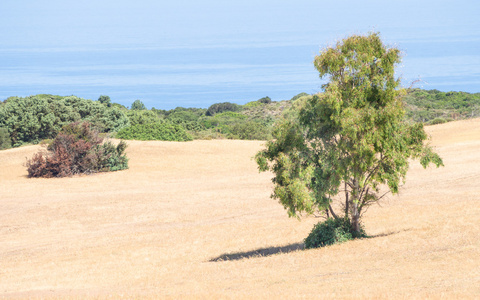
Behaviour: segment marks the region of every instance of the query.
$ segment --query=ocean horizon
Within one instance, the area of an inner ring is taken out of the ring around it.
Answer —
[[[0,101],[12,96],[23,97],[38,94],[70,95],[95,100],[101,95],[109,95],[113,101],[129,107],[137,98],[149,108],[170,109],[177,107],[191,107],[206,108],[214,103],[227,102],[242,104],[268,96],[274,101],[287,100],[302,92],[312,94],[321,92],[326,79],[321,80],[313,65],[314,58],[327,44],[308,44],[304,39],[299,41],[262,43],[258,40],[252,42],[212,41],[204,45],[192,44],[163,46],[155,45],[87,45],[50,47],[46,44],[35,47],[28,45],[0,48]],[[474,35],[453,38],[437,37],[429,40],[417,39],[404,39],[395,44],[387,40],[386,44],[398,47],[403,52],[403,61],[397,68],[397,75],[401,78],[403,87],[414,87],[444,91],[480,92],[480,38]]]

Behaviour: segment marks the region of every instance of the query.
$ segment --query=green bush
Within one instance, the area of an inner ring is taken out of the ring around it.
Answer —
[[[142,101],[137,99],[138,100],[136,100],[132,103],[131,110],[145,110],[147,109],[143,102]]]
[[[443,118],[436,118],[428,122],[429,125],[442,124],[447,122],[447,120]]]
[[[0,150],[11,148],[11,141],[10,136],[8,132],[7,128],[0,128]]]
[[[127,116],[129,120],[129,125],[132,126],[140,124],[143,124],[154,123],[162,119],[158,116],[158,114],[150,110],[130,110],[127,112]]]
[[[120,138],[130,140],[151,140],[174,141],[189,141],[193,140],[192,136],[186,132],[186,130],[180,125],[169,122],[155,122],[157,123],[139,124],[135,125],[124,128],[117,133],[117,137]]]
[[[309,96],[310,95],[304,92],[303,92],[301,93],[300,93],[291,98],[292,101],[294,101],[300,98],[305,96]]]
[[[108,141],[96,147],[96,151],[98,154],[98,164],[97,168],[101,171],[116,171],[121,170],[128,169],[128,159],[124,153],[128,145],[123,141],[122,141],[116,146],[109,141]]]
[[[360,235],[354,233],[351,228],[349,220],[344,219],[340,218],[336,219],[330,218],[325,221],[319,223],[314,226],[311,232],[305,240],[305,248],[316,248],[334,244],[336,243],[340,243],[360,237],[364,237],[366,236],[364,232],[363,227]]]
[[[230,127],[231,138],[245,140],[268,140],[271,136],[271,132],[269,128],[262,124],[258,122],[254,121],[248,121],[244,122],[237,123]]]
[[[265,97],[264,97],[258,100],[257,101],[264,104],[268,104],[272,102],[271,98],[267,96]]]
[[[166,119],[172,123],[180,125],[187,130],[195,132],[201,131],[206,128],[199,122],[200,117],[204,117],[205,110],[197,109],[193,109],[189,108],[189,109],[176,108],[176,109],[170,111]]]
[[[229,111],[236,112],[234,111],[239,111],[241,108],[242,107],[238,105],[233,103],[227,102],[223,102],[225,103],[217,103],[210,106],[207,110],[205,114],[207,115],[205,116],[214,116],[215,114],[224,112]]]
[[[261,107],[265,104],[262,103],[257,101],[252,101],[247,103],[243,106],[246,108]]]
[[[97,101],[88,100],[72,96],[65,97],[49,95],[37,95],[24,98],[16,97],[9,97],[0,107],[0,127],[4,127],[8,129],[13,146],[19,146],[25,143],[37,143],[42,140],[54,138],[60,131],[64,125],[74,122],[81,121],[88,121],[92,127],[101,132],[109,132],[116,131],[128,124],[128,119],[123,111],[115,107],[108,107]]]

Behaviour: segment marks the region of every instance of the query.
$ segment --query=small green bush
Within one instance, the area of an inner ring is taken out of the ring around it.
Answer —
[[[352,239],[366,236],[362,228],[360,235],[352,233],[349,220],[339,218],[337,219],[330,218],[325,221],[319,223],[314,226],[311,232],[305,240],[305,248],[309,249],[312,248],[324,247],[324,246],[345,242]]]
[[[127,145],[123,140],[116,146],[109,141],[108,141],[100,145],[95,148],[98,158],[97,169],[101,171],[117,171],[121,170],[128,169],[128,159],[124,153],[127,147]]]
[[[436,118],[428,122],[429,125],[433,125],[446,123],[447,121],[446,119],[442,118]]]
[[[169,122],[155,122],[157,123],[139,124],[121,129],[117,134],[118,138],[130,140],[150,140],[173,141],[189,141],[193,140],[192,136],[186,132],[186,130],[180,125]]]

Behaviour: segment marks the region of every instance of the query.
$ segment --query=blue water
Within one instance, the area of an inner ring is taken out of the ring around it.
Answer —
[[[73,95],[96,100],[101,95],[109,95],[113,101],[128,106],[136,99],[142,100],[148,108],[170,109],[177,107],[207,107],[214,103],[229,101],[241,104],[267,96],[277,101],[288,99],[301,92],[314,93],[321,91],[322,82],[311,62],[322,46],[317,44],[289,45],[259,45],[247,44],[246,46],[236,45],[226,45],[203,47],[174,47],[164,48],[156,46],[116,47],[107,45],[84,48],[79,47],[39,48],[32,47],[0,48],[0,100],[13,96],[25,96],[42,93],[65,95]],[[421,80],[415,87],[448,91],[480,92],[480,38],[472,36],[453,41],[441,39],[431,41],[413,40],[403,40],[396,44],[404,53],[404,60],[397,73],[402,78],[405,87],[417,79]]]
[[[72,1],[56,0],[40,1],[36,0],[10,1],[2,0],[0,4],[0,100],[13,96],[25,96],[41,93],[78,96],[95,100],[101,95],[109,95],[113,101],[129,106],[138,98],[148,107],[171,109],[177,106],[206,107],[214,103],[229,101],[241,104],[267,96],[275,100],[289,99],[300,92],[315,93],[321,91],[322,82],[312,64],[315,55],[323,48],[351,34],[365,34],[372,31],[380,32],[383,41],[404,51],[404,60],[396,71],[408,88],[413,80],[421,79],[416,87],[446,91],[480,92],[480,2],[472,0],[413,0],[391,1],[374,0],[364,1],[353,0],[333,1],[303,0],[294,1],[254,0],[231,1],[211,0],[198,1],[188,0],[169,1],[147,0],[92,0]]]

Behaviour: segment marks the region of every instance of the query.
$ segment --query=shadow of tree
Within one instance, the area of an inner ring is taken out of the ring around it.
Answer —
[[[210,259],[209,262],[229,261],[234,260],[240,260],[245,258],[260,257],[265,257],[270,256],[281,253],[287,253],[300,250],[305,250],[305,243],[296,243],[284,246],[263,248],[262,248],[246,252],[239,252],[220,255],[220,256]],[[384,237],[400,233],[400,231],[391,231],[372,235],[370,235],[364,238],[375,238]],[[408,231],[412,229],[405,229],[402,231]]]
[[[413,230],[411,229],[413,228],[409,228],[405,229],[396,231],[391,231],[377,234],[373,235],[370,235],[366,238],[373,238],[384,237],[392,235],[399,234],[401,232],[405,232]]]
[[[250,251],[246,252],[240,252],[228,254],[224,254],[217,257],[209,260],[211,262],[238,260],[246,258],[257,257],[264,257],[273,255],[281,253],[288,253],[293,251],[302,250],[305,248],[303,243],[297,243],[288,245],[284,246],[276,247],[263,248]]]

